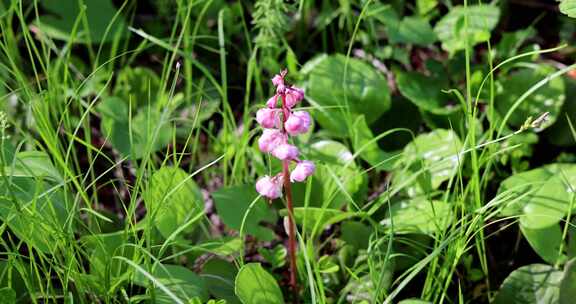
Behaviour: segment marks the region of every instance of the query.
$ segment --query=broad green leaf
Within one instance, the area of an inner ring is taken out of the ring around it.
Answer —
[[[267,272],[259,263],[251,263],[243,266],[236,277],[235,282],[235,292],[239,299],[245,304],[280,304],[284,303],[282,293],[274,277]]]
[[[112,146],[124,155],[133,157],[139,159],[145,156],[147,152],[153,153],[167,146],[170,142],[172,138],[172,128],[168,123],[162,112],[157,111],[154,107],[145,107],[132,114],[132,123],[128,122],[130,118],[128,104],[121,99],[115,97],[111,97],[103,100],[97,107],[98,111],[102,114],[101,128],[106,139],[111,142]]]
[[[71,1],[49,0],[38,1],[45,10],[51,13],[42,15],[35,24],[43,34],[55,39],[70,41],[73,36],[76,43],[85,43],[90,42],[96,44],[107,42],[111,42],[118,36],[122,38],[127,35],[127,26],[123,16],[115,8],[110,0],[91,0]],[[76,24],[76,35],[72,35]]]
[[[520,216],[520,224],[531,229],[540,229],[557,224],[570,210],[570,205],[574,197],[574,189],[576,189],[576,165],[572,164],[551,164],[532,170],[513,175],[502,182],[499,189],[500,194],[506,192],[514,195],[509,203],[503,208],[501,212],[503,216]]]
[[[13,259],[11,262],[4,260],[0,260],[0,287],[10,287],[16,294],[18,298],[24,299],[28,299],[30,293],[37,290],[37,282],[33,280],[29,280],[25,283],[24,278],[26,277],[28,278],[33,275],[30,271],[33,271],[31,266],[24,262],[15,262]],[[25,286],[27,282],[29,285]],[[24,272],[24,275],[20,274]]]
[[[448,78],[426,76],[420,73],[412,72],[397,72],[396,78],[399,91],[408,99],[422,110],[431,112],[435,114],[446,115],[454,112],[458,110],[459,106],[453,102],[454,97],[441,91],[448,88]]]
[[[543,134],[543,138],[555,145],[563,147],[574,146],[576,145],[576,139],[572,132],[570,125],[571,122],[572,127],[576,127],[576,103],[573,99],[569,98],[565,101],[560,113],[557,116],[556,122],[548,128],[546,130]],[[569,77],[564,78],[565,83],[566,97],[575,96],[576,92],[576,80]]]
[[[62,178],[45,153],[35,151],[19,152],[14,159],[14,166],[6,167],[6,172],[12,176],[8,178],[0,178],[0,217],[20,239],[44,252],[48,252],[56,248],[59,244],[56,238],[71,233],[73,226],[70,221],[70,215],[72,211],[72,200],[64,191]]]
[[[156,103],[162,92],[162,86],[160,82],[160,79],[154,71],[145,67],[126,67],[119,72],[117,82],[114,88],[114,95],[119,97],[123,100],[132,104],[133,111],[138,106],[144,106]]]
[[[432,28],[427,20],[421,17],[413,16],[409,17],[404,17],[400,22],[389,23],[386,29],[390,43],[395,44],[399,43],[420,45],[425,46],[432,44],[438,39]]]
[[[564,81],[560,78],[556,78],[551,80],[545,85],[537,90],[524,100],[512,113],[506,124],[516,128],[522,126],[529,117],[535,119],[547,112],[549,113],[547,121],[538,128],[543,129],[553,124],[557,119],[565,99],[565,88]],[[527,68],[511,73],[508,78],[502,80],[502,88],[496,97],[495,106],[501,117],[505,117],[517,100],[527,91],[536,84],[544,79],[555,71],[552,67],[544,65],[539,65],[534,68]]]
[[[466,49],[466,42],[470,46],[489,40],[491,31],[496,27],[500,16],[500,10],[497,6],[489,5],[468,5],[467,7],[461,6],[454,6],[449,11],[436,25],[434,29],[435,32],[442,43],[442,48],[452,54],[459,50]],[[465,18],[467,18],[468,28],[465,27]]]
[[[173,167],[162,167],[152,175],[145,196],[146,205],[148,212],[148,216],[152,217],[155,226],[159,230],[163,237],[167,238],[182,226],[187,224],[193,219],[203,212],[204,205],[202,195],[198,187],[186,172],[179,168]],[[190,232],[194,228],[195,224],[191,224],[183,231]]]
[[[208,301],[209,295],[204,280],[198,275],[186,267],[175,265],[159,264],[151,274],[159,284],[163,285],[171,292],[185,303],[195,298],[197,298],[204,302]],[[174,303],[173,299],[169,296],[159,287],[154,287],[155,303],[163,304]],[[145,275],[138,271],[134,275],[133,283],[140,286],[145,287],[153,286]]]
[[[309,159],[316,160],[316,169],[314,176],[319,179],[322,183],[323,202],[314,202],[310,205],[319,206],[325,204],[322,206],[333,208],[338,208],[347,203],[351,203],[351,199],[362,198],[366,187],[366,176],[362,174],[358,166],[353,159],[353,154],[342,144],[338,142],[329,140],[322,140],[312,144]]]
[[[564,270],[563,277],[560,284],[559,301],[560,304],[569,304],[573,303],[576,296],[576,259],[572,259],[565,264]]]
[[[403,154],[398,167],[394,172],[393,181],[397,186],[402,185],[410,196],[436,189],[444,182],[448,180],[456,174],[461,160],[460,151],[462,148],[462,144],[456,133],[450,130],[441,129],[437,129],[429,133],[420,135],[404,148]]]
[[[23,151],[17,153],[14,163],[7,164],[6,171],[13,177],[35,177],[45,179],[54,182],[62,182],[63,180],[62,176],[54,166],[48,154],[40,151]]]
[[[559,7],[560,11],[570,17],[575,18],[576,18],[576,0],[559,0],[560,2]]]
[[[304,69],[309,71],[306,86],[306,98],[315,108],[313,114],[322,127],[338,135],[347,134],[347,128],[356,114],[364,114],[368,123],[373,122],[390,108],[390,95],[386,79],[371,66],[359,60],[341,55],[323,55],[308,62]]]
[[[380,223],[385,227],[392,230],[397,233],[410,233],[433,234],[437,232],[442,231],[449,225],[452,213],[449,205],[442,201],[430,201],[423,199],[411,199],[413,200],[397,202],[391,205],[389,215]]]
[[[238,231],[240,230],[243,219],[250,206],[258,196],[253,184],[242,185],[222,188],[216,191],[212,194],[218,214],[227,226]],[[244,228],[244,233],[252,235],[262,240],[267,241],[274,239],[275,235],[271,230],[259,224],[263,222],[275,223],[276,219],[276,214],[270,210],[270,206],[266,203],[264,199],[260,198],[253,206],[246,217]]]
[[[16,292],[12,289],[8,287],[3,287],[5,288],[0,288],[0,303],[9,304],[15,304],[16,302]]]
[[[495,297],[494,304],[526,304],[549,303],[558,303],[559,299],[559,286],[562,279],[562,272],[553,268],[552,266],[541,264],[533,264],[521,267],[512,272],[504,281]]]
[[[234,281],[238,271],[235,265],[222,259],[216,258],[212,258],[205,263],[202,267],[201,276],[204,280],[210,294],[216,298],[226,300],[226,304],[235,304],[240,303],[239,299],[236,297],[234,289]]]
[[[422,16],[427,14],[435,8],[438,4],[438,0],[416,0],[416,5],[418,13]]]
[[[563,241],[562,236],[562,232],[559,225],[554,225],[538,229],[531,229],[522,225],[520,225],[522,233],[536,253],[545,261],[553,265],[564,261],[567,257],[560,251]]]
[[[373,136],[372,132],[368,126],[363,115],[357,117],[350,131],[350,137],[352,140],[354,149],[356,153],[360,152],[360,157],[378,170],[391,170],[394,166],[395,162],[398,158],[396,157],[398,153],[384,151],[378,146],[377,141],[373,141],[374,136]]]
[[[344,221],[341,226],[341,239],[345,241],[348,244],[353,246],[356,250],[364,249],[368,248],[370,235],[372,232],[372,228],[366,225],[361,222],[355,221]]]

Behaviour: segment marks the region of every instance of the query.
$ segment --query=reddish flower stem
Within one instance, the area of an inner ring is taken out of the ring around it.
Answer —
[[[293,293],[293,303],[298,303],[297,269],[296,260],[296,246],[295,225],[293,209],[292,195],[290,177],[290,172],[289,168],[290,160],[283,160],[283,180],[288,213],[288,248],[290,263],[290,283]],[[290,114],[290,110],[286,107],[284,94],[282,97],[283,121],[285,123]],[[284,127],[282,127],[282,132],[286,133]]]

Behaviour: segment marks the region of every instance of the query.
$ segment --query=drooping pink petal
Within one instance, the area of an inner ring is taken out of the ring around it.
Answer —
[[[305,160],[298,163],[295,168],[292,172],[290,176],[291,183],[292,182],[303,182],[309,176],[313,174],[315,170],[315,166],[313,162]]]
[[[299,153],[298,149],[294,146],[286,143],[287,144],[282,144],[278,146],[274,149],[272,151],[272,155],[281,160],[291,160],[297,158]]]
[[[278,95],[274,95],[274,96],[268,99],[266,103],[266,104],[268,107],[269,108],[276,108],[277,104]]]
[[[295,87],[289,87],[291,88],[286,88],[285,93],[285,102],[287,107],[290,108],[294,107],[297,104],[304,98],[304,92],[301,88]]]
[[[262,152],[269,153],[276,149],[279,146],[283,144],[287,141],[286,135],[281,132],[280,130],[276,129],[264,129],[263,133],[258,141],[259,147]]]
[[[273,128],[278,126],[280,117],[279,116],[279,112],[277,109],[263,108],[257,111],[256,115],[256,119],[259,124],[264,128]]]
[[[280,197],[282,193],[282,185],[281,180],[276,180],[268,176],[264,176],[257,181],[256,185],[256,189],[259,194],[266,197],[271,199],[275,199]]]
[[[290,115],[285,123],[285,130],[291,135],[296,135],[305,133],[309,130],[311,122],[311,118],[308,112],[304,111],[295,111]]]

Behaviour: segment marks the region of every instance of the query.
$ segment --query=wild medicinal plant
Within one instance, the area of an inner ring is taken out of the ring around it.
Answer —
[[[267,107],[257,111],[256,120],[264,129],[263,133],[258,142],[261,151],[272,155],[282,161],[282,171],[274,176],[265,176],[259,179],[256,184],[256,189],[261,195],[270,199],[281,198],[283,189],[288,211],[288,231],[289,241],[288,248],[290,259],[290,284],[296,295],[297,291],[296,271],[296,248],[295,229],[291,188],[291,182],[302,182],[315,171],[315,166],[313,162],[299,159],[299,149],[289,142],[290,137],[308,132],[312,118],[307,111],[293,111],[293,107],[304,99],[304,91],[297,87],[285,83],[286,69],[271,80],[276,88],[276,94],[267,101]],[[290,171],[291,162],[295,163],[294,169]]]

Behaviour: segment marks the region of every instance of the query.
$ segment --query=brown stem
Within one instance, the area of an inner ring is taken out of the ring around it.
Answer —
[[[290,172],[289,168],[290,160],[283,160],[283,180],[288,213],[288,248],[290,263],[290,283],[293,293],[293,303],[298,303],[297,269],[296,260],[296,246],[295,225],[293,209],[292,195],[290,177]],[[284,94],[282,97],[283,119],[284,124],[290,114],[290,110],[286,107]],[[282,131],[286,134],[283,126]]]
[[[288,215],[288,234],[289,238],[288,243],[288,247],[290,262],[290,284],[292,289],[294,293],[294,303],[297,303],[297,298],[298,293],[296,275],[297,275],[296,254],[296,248],[295,227],[293,211],[293,207],[292,198],[290,177],[289,166],[289,160],[285,160],[283,163],[283,173],[285,193],[287,203]]]

